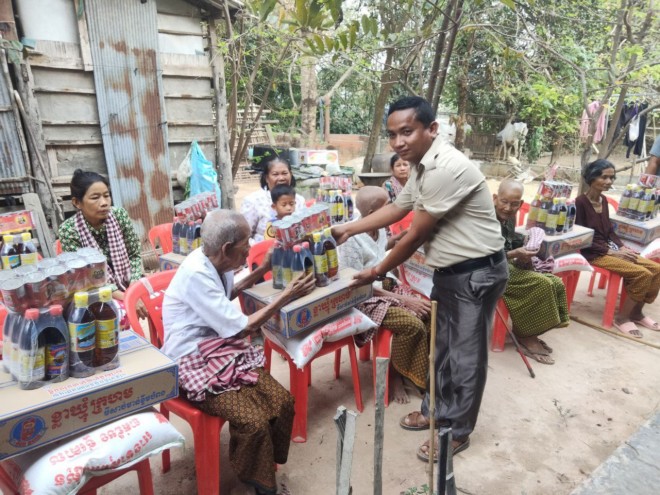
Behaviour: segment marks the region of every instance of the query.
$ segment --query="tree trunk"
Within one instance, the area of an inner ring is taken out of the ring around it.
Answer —
[[[432,67],[429,77],[429,84],[427,90],[426,97],[427,101],[431,102],[437,85],[438,73],[445,43],[446,36],[449,26],[450,17],[457,0],[452,0],[448,6],[444,13],[443,20],[440,33],[437,40],[435,50]],[[437,107],[433,109],[437,111]]]
[[[316,111],[318,98],[316,68],[317,58],[307,56],[300,59],[301,69],[301,132],[305,145],[309,145],[315,143],[316,139]]]
[[[386,49],[386,58],[383,71],[381,77],[381,87],[375,105],[370,134],[365,157],[362,169],[362,173],[367,173],[371,172],[371,163],[375,154],[377,145],[381,130],[385,108],[391,89],[394,85],[396,80],[396,74],[392,69],[391,64],[394,52],[393,48]]]
[[[464,151],[464,144],[465,136],[464,127],[466,123],[466,117],[468,100],[469,82],[469,69],[472,49],[474,45],[476,32],[473,30],[468,40],[466,51],[462,58],[462,63],[460,63],[458,82],[458,87],[457,110],[458,115],[456,121],[455,147],[460,151]]]
[[[463,4],[463,0],[457,0],[456,10],[456,14],[453,20],[453,25],[450,32],[446,48],[444,51],[444,57],[438,83],[433,94],[432,106],[437,111],[439,100],[443,92],[446,79],[455,41],[462,16]]]
[[[217,50],[217,33],[215,20],[211,18],[208,20],[209,40],[209,45],[211,57],[211,66],[213,77],[214,90],[216,147],[216,167],[219,173],[219,181],[222,192],[222,202],[221,207],[227,209],[234,209],[234,199],[232,162],[229,141],[230,135],[227,120],[227,101],[224,58],[222,53]]]

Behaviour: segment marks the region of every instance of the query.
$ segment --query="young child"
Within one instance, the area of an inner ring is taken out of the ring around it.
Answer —
[[[264,235],[264,240],[269,239],[274,239],[274,235],[272,227],[272,222],[276,220],[280,220],[286,216],[292,214],[296,208],[296,191],[292,186],[286,185],[277,185],[271,189],[272,208],[274,211],[275,215],[267,225]]]

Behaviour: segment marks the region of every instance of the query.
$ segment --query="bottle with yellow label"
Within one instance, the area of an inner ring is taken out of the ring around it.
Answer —
[[[31,234],[27,232],[21,234],[23,244],[23,248],[20,254],[20,262],[21,266],[26,265],[36,265],[38,261],[38,255],[37,250],[32,240]]]
[[[90,376],[95,373],[94,366],[94,356],[96,344],[96,327],[94,317],[89,309],[89,294],[85,291],[79,291],[74,294],[74,307],[67,321],[70,337],[70,376],[78,378]]]
[[[112,300],[112,289],[108,285],[99,289],[99,301],[91,305],[90,310],[95,319],[96,327],[96,344],[94,356],[94,365],[104,370],[108,370],[113,369],[119,366],[118,351],[119,329],[119,314],[118,309]]]
[[[45,378],[45,340],[44,335],[40,333],[37,327],[37,321],[39,317],[39,310],[35,308],[31,308],[26,311],[25,316],[25,322],[20,334],[17,378],[21,389],[34,389],[42,386]]]
[[[0,255],[2,262],[2,268],[5,270],[13,269],[21,265],[20,259],[20,255],[14,244],[14,240],[13,235],[3,235],[3,244],[1,252],[0,250]]]

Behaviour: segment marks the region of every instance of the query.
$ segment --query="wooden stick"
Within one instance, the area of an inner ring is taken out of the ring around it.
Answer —
[[[496,312],[499,317],[507,330],[507,332],[511,338],[513,343],[527,368],[529,373],[532,378],[535,378],[535,374],[527,358],[522,351],[520,345],[515,336],[512,329],[509,325],[507,320],[502,313],[498,307],[496,307]]]
[[[575,321],[581,324],[592,328],[604,333],[617,337],[626,339],[645,345],[649,346],[653,348],[660,349],[660,345],[641,338],[636,338],[621,332],[605,328],[601,326],[576,316],[571,315],[570,318]]]
[[[429,404],[430,435],[429,448],[429,480],[428,485],[431,493],[433,493],[434,481],[433,471],[434,461],[435,427],[435,379],[436,375],[435,364],[436,337],[437,325],[436,321],[437,313],[437,301],[431,301],[431,317],[430,340],[429,365],[429,376],[430,380],[429,385],[429,393],[430,397]]]
[[[343,445],[341,460],[341,467],[339,479],[339,484],[338,495],[350,495],[352,489],[350,484],[352,465],[353,452],[356,430],[356,420],[357,414],[353,411],[347,410],[345,418],[346,420],[344,428]]]
[[[375,423],[374,454],[374,495],[382,495],[382,475],[383,455],[384,433],[385,394],[386,384],[386,376],[389,365],[389,358],[376,357],[376,400]]]
[[[343,406],[338,406],[336,415],[333,417],[338,432],[336,454],[336,495],[339,495],[340,480],[340,476],[342,464],[342,459],[344,435],[346,420],[346,408]]]

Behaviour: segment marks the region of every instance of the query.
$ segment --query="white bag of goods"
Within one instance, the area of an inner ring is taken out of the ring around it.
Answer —
[[[170,448],[184,446],[184,437],[169,422],[164,416],[152,409],[149,409],[75,436],[57,442],[2,462],[2,467],[13,480],[21,495],[34,494],[64,495],[77,493],[92,476],[101,475],[130,466]]]
[[[300,369],[304,368],[320,350],[325,341],[331,342],[340,340],[348,336],[357,335],[377,326],[373,321],[357,309],[354,308],[323,325],[288,338],[275,334],[264,328],[263,332],[268,338],[286,351],[292,359],[295,365]]]
[[[660,239],[656,239],[653,241],[641,251],[641,256],[648,259],[658,261],[660,262]]]
[[[555,258],[555,263],[553,271],[554,274],[566,271],[584,271],[593,272],[593,269],[587,260],[579,253],[573,253],[561,257]]]

